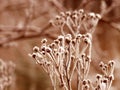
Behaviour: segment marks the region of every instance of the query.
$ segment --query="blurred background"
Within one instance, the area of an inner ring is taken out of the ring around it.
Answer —
[[[96,73],[101,73],[100,69],[98,67],[100,61],[104,61],[106,64],[109,60],[113,60],[116,62],[115,71],[115,79],[112,86],[111,90],[120,90],[120,84],[119,86],[120,78],[120,1],[118,0],[0,0],[0,58],[4,61],[12,61],[16,64],[15,71],[15,77],[16,79],[15,84],[12,90],[52,90],[49,78],[46,74],[35,62],[32,58],[27,55],[32,52],[32,48],[35,46],[40,46],[41,40],[43,38],[47,38],[49,42],[50,42],[56,38],[57,36],[61,34],[59,29],[53,28],[49,23],[49,21],[62,11],[66,11],[70,10],[71,11],[75,10],[84,9],[86,13],[87,12],[93,12],[101,14],[102,18],[99,22],[94,33],[93,38],[92,59],[93,59],[91,64],[90,75],[91,79],[95,78]]]

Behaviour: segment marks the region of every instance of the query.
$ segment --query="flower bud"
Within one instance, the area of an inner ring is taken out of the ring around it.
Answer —
[[[33,49],[34,52],[38,52],[39,51],[39,47],[35,46]]]

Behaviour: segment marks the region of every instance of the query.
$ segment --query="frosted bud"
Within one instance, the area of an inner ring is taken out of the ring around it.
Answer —
[[[84,13],[84,10],[83,9],[79,9],[78,13],[79,12],[80,13]]]
[[[58,35],[58,40],[61,41],[64,39],[64,36],[60,35],[59,37]]]
[[[47,39],[43,39],[42,38],[41,43],[46,43],[47,41]]]
[[[93,18],[95,17],[95,13],[88,13],[88,17]]]
[[[38,52],[39,51],[39,47],[35,46],[33,49],[34,52]]]
[[[96,14],[96,18],[101,19],[101,15],[100,14]]]

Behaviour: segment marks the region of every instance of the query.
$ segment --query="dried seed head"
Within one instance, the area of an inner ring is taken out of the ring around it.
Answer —
[[[56,44],[59,44],[59,41],[58,40],[54,40],[55,45]]]
[[[56,52],[55,55],[58,56],[59,54],[59,52]]]
[[[46,54],[45,51],[42,51],[41,54],[44,55]]]
[[[51,62],[47,61],[49,62],[46,62],[46,65],[49,66],[51,65]]]
[[[108,65],[106,64],[104,64],[104,68],[107,69],[108,67]]]
[[[61,17],[57,15],[55,18],[56,20],[60,20],[61,18]]]
[[[64,12],[60,12],[60,16],[65,17],[65,13]]]
[[[47,46],[45,51],[48,53],[52,52],[52,49],[48,47]]]
[[[73,19],[77,19],[79,17],[76,15],[77,14],[73,15],[72,16]]]
[[[44,51],[46,50],[46,46],[41,46],[41,50]]]
[[[109,78],[110,81],[114,80],[114,75],[110,75]]]
[[[116,63],[113,61],[114,60],[108,62],[109,67],[110,66],[112,66]]]
[[[38,62],[36,63],[42,66],[44,63],[42,62]]]
[[[104,63],[102,62],[101,61],[99,65],[101,68],[104,67]]]
[[[72,38],[71,34],[67,34],[66,37],[68,37],[69,39],[73,39]]]
[[[108,79],[105,78],[105,80],[104,78],[102,82],[107,84],[108,83]]]
[[[104,71],[106,71],[106,68],[104,67],[101,69]]]
[[[102,75],[98,74],[96,76],[97,80],[100,80],[102,77]]]
[[[65,41],[68,45],[71,41],[69,37],[65,37]]]
[[[87,56],[85,60],[87,63],[87,61],[91,61],[91,57],[89,56]]]
[[[101,15],[100,14],[96,14],[96,18],[101,19]]]
[[[65,40],[64,39],[64,36],[60,35],[59,37],[58,35],[58,40],[61,41]]]
[[[88,18],[95,18],[95,13],[88,13]]]
[[[36,53],[33,53],[32,56],[34,58],[36,58],[37,54],[36,56]]]
[[[49,21],[50,25],[51,25],[55,26],[53,25],[54,23],[54,21],[52,20]]]
[[[85,85],[87,84],[87,81],[85,80],[83,80],[82,84]]]
[[[77,15],[78,13],[78,11],[76,10],[74,11],[73,11],[72,15]]]
[[[64,87],[64,84],[62,83],[61,82],[60,87]]]
[[[75,45],[76,41],[76,39],[73,39],[72,42],[73,45]]]
[[[97,86],[96,88],[95,86],[95,90],[98,90]]]
[[[87,33],[86,32],[85,37],[92,39],[92,34],[91,33]]]
[[[39,47],[35,46],[33,49],[34,52],[39,52]]]
[[[51,44],[49,44],[48,47],[52,49],[53,48]]]
[[[87,90],[91,87],[87,84],[84,86],[85,90]]]
[[[89,38],[85,37],[83,41],[87,44],[89,44],[91,41]]]
[[[85,12],[84,11],[83,9],[79,9],[79,11],[78,11],[80,14]]]
[[[69,52],[67,51],[69,50],[65,50],[64,54],[67,56]],[[67,48],[66,47],[66,49],[67,49]]]
[[[83,58],[87,55],[84,53],[80,56]]]
[[[86,15],[85,13],[81,18],[81,20],[85,20],[87,16]]]
[[[78,34],[76,38],[77,39],[79,39],[83,36],[80,34]]]
[[[68,10],[66,13],[67,16],[70,16],[71,14],[70,10],[69,12]]]
[[[71,55],[71,60],[74,60],[75,58],[75,56],[73,55]]]
[[[101,88],[99,84],[96,88],[98,89],[96,90],[101,90]]]
[[[88,84],[91,84],[91,81],[89,79],[87,80]]]
[[[53,49],[53,51],[55,54],[58,50],[59,49]]]
[[[41,43],[46,43],[47,41],[47,39],[42,39]]]
[[[51,43],[52,48],[54,48],[55,47],[55,43]]]

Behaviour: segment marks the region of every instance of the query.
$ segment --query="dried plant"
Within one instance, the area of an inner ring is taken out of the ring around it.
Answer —
[[[113,60],[108,63],[109,64],[104,64],[102,61],[99,66],[103,72],[103,74],[97,74],[96,77],[96,82],[92,82],[92,81],[88,79],[89,72],[90,68],[91,60],[92,39],[92,35],[98,22],[101,17],[99,14],[91,13],[85,13],[84,10],[80,9],[81,10],[76,10],[72,12],[70,11],[65,12],[61,12],[60,15],[56,16],[56,18],[50,22],[53,26],[60,29],[62,34],[50,44],[47,44],[47,39],[43,39],[41,42],[42,44],[40,48],[36,46],[33,49],[33,53],[29,55],[31,56],[36,60],[37,64],[39,64],[49,76],[51,80],[52,85],[54,90],[57,90],[58,86],[61,88],[64,88],[64,90],[72,90],[72,81],[75,75],[76,76],[77,74],[77,79],[76,84],[77,90],[110,90],[111,85],[114,78],[113,71],[114,73],[114,62]],[[68,35],[66,32],[66,28],[68,28],[70,32]],[[84,33],[81,33],[81,30],[84,30]]]
[[[15,77],[14,73],[15,69],[15,64],[14,63],[10,61],[6,62],[1,59],[0,60],[0,90],[10,90],[14,88],[12,88],[15,82]]]

